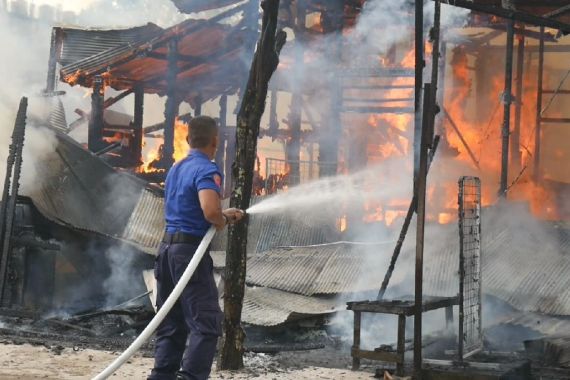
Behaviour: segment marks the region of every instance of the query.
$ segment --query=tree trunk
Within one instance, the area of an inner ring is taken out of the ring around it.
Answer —
[[[286,34],[282,31],[277,31],[277,18],[279,6],[279,0],[266,0],[261,2],[263,16],[261,33],[251,67],[247,86],[244,92],[240,110],[237,116],[236,143],[236,157],[233,168],[234,188],[231,197],[230,206],[246,210],[250,204],[257,144],[261,118],[264,112],[269,80],[279,64],[279,54],[286,40]],[[225,313],[222,342],[218,360],[218,370],[236,370],[243,367],[243,345],[245,338],[245,334],[241,324],[241,314],[245,288],[247,232],[248,226],[247,221],[229,227],[229,233],[226,263],[224,307]]]

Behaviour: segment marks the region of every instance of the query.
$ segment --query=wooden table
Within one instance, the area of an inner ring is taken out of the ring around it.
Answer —
[[[354,339],[351,354],[353,361],[352,370],[359,370],[361,359],[368,359],[396,363],[396,373],[399,377],[404,375],[405,335],[406,317],[414,315],[415,305],[413,299],[398,300],[360,301],[347,303],[347,309],[354,311]],[[379,349],[372,351],[360,349],[361,325],[361,316],[363,312],[370,313],[398,315],[398,322],[397,345],[396,352]],[[436,297],[424,296],[422,307],[422,312],[445,308],[447,325],[450,325],[453,320],[453,306],[458,304],[458,297]]]

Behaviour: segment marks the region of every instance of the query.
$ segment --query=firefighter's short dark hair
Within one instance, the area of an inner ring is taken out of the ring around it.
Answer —
[[[211,143],[213,138],[217,136],[218,132],[218,127],[216,122],[213,118],[206,116],[198,116],[190,120],[189,124],[188,137],[188,141],[191,148],[205,148]]]

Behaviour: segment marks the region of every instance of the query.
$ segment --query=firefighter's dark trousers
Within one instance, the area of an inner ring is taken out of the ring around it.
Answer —
[[[206,253],[178,301],[158,328],[156,334],[155,357],[155,365],[148,380],[169,380],[178,378],[196,380],[207,379],[210,373],[215,353],[218,338],[221,334],[222,313],[218,303],[218,294],[213,274],[213,263],[209,253]],[[157,280],[157,307],[160,308],[172,291],[188,265],[198,246],[197,244],[170,244],[162,243],[155,264],[155,276]],[[189,344],[185,346],[189,336]]]

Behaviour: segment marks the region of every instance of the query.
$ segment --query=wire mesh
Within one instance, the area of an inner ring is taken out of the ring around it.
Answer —
[[[337,165],[334,163],[325,163],[317,161],[290,161],[272,158],[266,158],[266,165],[265,194],[272,194],[284,190],[294,185],[307,182],[318,179],[322,176],[336,173]]]
[[[483,348],[481,308],[481,192],[480,178],[475,177],[462,177],[459,181],[459,221],[460,243],[460,300],[459,304],[460,310],[460,345],[460,358],[464,359]]]

